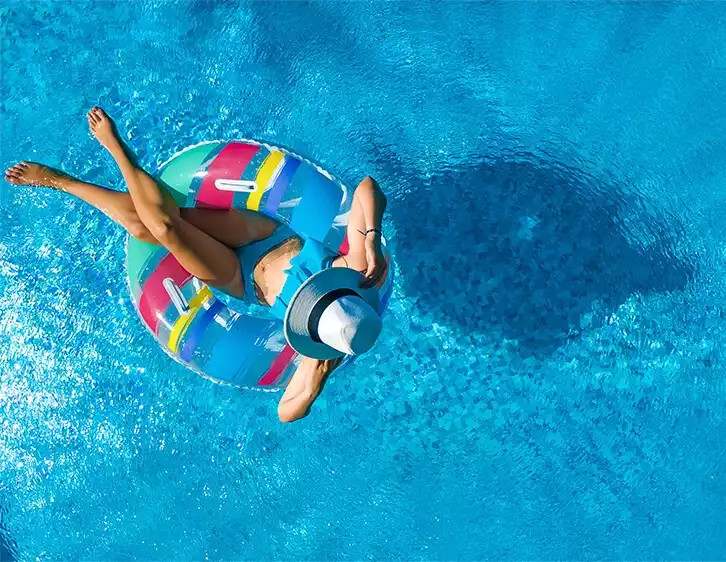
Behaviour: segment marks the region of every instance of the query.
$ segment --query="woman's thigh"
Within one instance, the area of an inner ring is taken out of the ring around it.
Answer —
[[[171,227],[155,234],[156,240],[169,251],[188,272],[202,281],[233,296],[241,298],[244,293],[244,284],[241,274],[239,260],[235,251],[210,236],[182,218],[173,219]]]
[[[278,224],[275,220],[255,211],[231,209],[227,210],[196,208],[181,208],[181,218],[203,232],[230,248],[236,248],[269,237],[275,229]]]

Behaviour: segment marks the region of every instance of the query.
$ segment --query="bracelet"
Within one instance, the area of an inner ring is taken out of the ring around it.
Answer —
[[[371,229],[366,230],[364,236],[368,237],[367,236],[370,232],[374,232],[379,234],[379,236],[382,236],[382,233],[380,229],[371,228],[373,229]]]

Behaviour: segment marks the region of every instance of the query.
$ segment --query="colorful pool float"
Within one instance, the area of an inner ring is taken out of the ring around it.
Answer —
[[[243,303],[221,295],[193,276],[163,247],[142,242],[129,235],[127,245],[127,271],[130,290],[134,304],[142,320],[164,350],[173,358],[199,374],[217,382],[236,386],[272,389],[284,387],[301,359],[286,342],[281,321],[268,313],[266,308]],[[235,208],[259,211],[287,224],[304,239],[311,238],[342,254],[347,254],[346,228],[353,194],[337,179],[311,161],[282,148],[250,140],[206,142],[183,150],[160,167],[158,177],[180,207]],[[386,247],[389,266],[386,281],[380,288],[382,315],[392,292],[394,270]]]

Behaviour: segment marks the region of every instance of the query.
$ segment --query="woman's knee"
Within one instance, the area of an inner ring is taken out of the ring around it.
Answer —
[[[149,230],[141,221],[137,219],[133,222],[127,225],[127,230],[131,236],[143,242],[159,244],[156,239]]]
[[[123,211],[119,221],[129,234],[133,237],[143,242],[158,243],[144,223],[140,219],[132,203],[126,208]]]
[[[153,237],[160,243],[165,246],[168,246],[178,239],[178,234],[173,220],[169,217],[160,217],[160,218],[149,221],[145,226]]]

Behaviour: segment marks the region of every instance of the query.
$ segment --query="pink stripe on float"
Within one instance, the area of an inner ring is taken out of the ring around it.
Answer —
[[[297,354],[287,343],[284,348],[273,362],[266,374],[257,382],[257,386],[270,386],[275,384],[279,380],[281,375],[293,360]]]
[[[182,287],[192,278],[191,274],[183,268],[172,254],[168,254],[159,264],[143,285],[138,307],[140,315],[149,328],[156,334],[159,322],[157,312],[164,312],[169,305],[171,300],[163,284],[164,279],[171,278],[177,286]]]
[[[197,196],[196,207],[227,209],[232,208],[235,192],[218,190],[215,186],[216,179],[227,179],[240,180],[247,166],[259,149],[259,146],[233,142],[225,146],[209,165]]]

